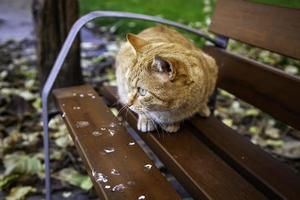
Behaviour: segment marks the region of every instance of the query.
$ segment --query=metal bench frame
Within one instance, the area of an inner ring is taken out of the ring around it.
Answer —
[[[95,11],[85,15],[76,21],[72,27],[62,47],[51,71],[47,79],[42,91],[42,113],[43,129],[44,133],[43,137],[45,164],[45,182],[46,196],[46,200],[51,200],[51,191],[50,170],[49,147],[49,142],[48,125],[49,121],[48,102],[48,98],[55,81],[62,67],[68,53],[71,47],[73,42],[81,28],[88,22],[97,18],[112,18],[131,19],[149,21],[164,24],[178,28],[194,34],[199,36],[210,42],[216,46],[222,48],[226,48],[228,39],[226,37],[220,36],[213,38],[199,30],[195,29],[189,27],[176,22],[164,19],[157,17],[139,14],[125,12],[105,11]]]

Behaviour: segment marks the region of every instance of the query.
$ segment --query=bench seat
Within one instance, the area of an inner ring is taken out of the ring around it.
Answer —
[[[127,133],[126,129],[120,122],[111,112],[102,99],[90,86],[84,85],[80,86],[55,90],[54,95],[61,111],[65,122],[78,151],[85,164],[87,171],[92,180],[95,189],[101,199],[110,199],[114,200],[127,199],[137,199],[143,195],[149,199],[167,199],[169,200],[180,199],[179,195],[174,190],[153,163],[146,155],[144,151],[137,145],[129,145],[135,140]],[[145,165],[152,166],[150,170],[145,171]]]
[[[252,144],[246,139],[236,133],[213,116],[207,119],[196,116],[184,123],[180,131],[174,134],[162,133],[162,130],[150,133],[142,133],[136,130],[137,116],[129,110],[121,113],[129,124],[152,150],[194,199],[253,199],[281,198],[296,199],[300,196],[299,184],[300,180],[299,175],[287,166],[275,160],[269,155]],[[104,99],[120,109],[121,105],[114,103],[118,100],[115,87],[103,87],[100,92],[101,98],[89,85],[84,85],[54,90],[54,96],[61,111],[70,133],[92,179],[95,188],[100,197],[104,199],[137,199],[144,196],[148,199],[181,199],[175,190],[138,145],[128,145],[135,140],[129,134],[126,129],[111,112],[109,107],[104,103]],[[118,191],[111,189],[122,183],[125,188]],[[107,182],[103,181],[103,177],[99,176],[100,172],[107,177]],[[144,170],[147,164],[153,167],[149,170]],[[117,175],[111,174],[113,169],[117,170]]]

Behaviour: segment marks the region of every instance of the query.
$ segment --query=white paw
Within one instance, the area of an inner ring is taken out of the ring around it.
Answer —
[[[166,124],[161,126],[162,129],[170,133],[173,133],[178,131],[180,127],[180,124],[178,123],[174,123],[176,124]]]
[[[142,131],[143,132],[147,132],[154,131],[156,127],[156,124],[153,124],[155,123],[146,117],[144,116],[139,116],[137,126],[138,130]]]
[[[203,117],[209,117],[211,113],[210,108],[209,110],[208,106],[203,107],[199,112],[199,115]]]

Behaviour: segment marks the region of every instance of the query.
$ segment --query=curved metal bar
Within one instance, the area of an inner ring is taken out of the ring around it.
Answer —
[[[169,20],[162,19],[162,18],[138,14],[124,12],[104,11],[95,11],[83,16],[75,22],[70,31],[61,49],[53,67],[47,80],[43,88],[42,93],[42,114],[44,135],[43,140],[44,145],[45,163],[45,180],[46,196],[46,200],[51,200],[51,193],[50,172],[49,149],[48,118],[48,97],[50,92],[67,55],[76,36],[82,27],[88,22],[96,18],[119,18],[136,19],[156,22],[168,25],[179,28],[197,35],[211,42],[217,46],[222,47],[224,44],[220,41],[214,39],[200,31],[186,26]]]

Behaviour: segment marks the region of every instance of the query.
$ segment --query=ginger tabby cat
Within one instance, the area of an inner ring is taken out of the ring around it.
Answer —
[[[210,111],[207,105],[210,95],[212,94],[216,84],[218,69],[213,58],[204,53],[191,42],[175,30],[162,26],[159,26],[146,29],[137,35],[129,33],[127,36],[127,42],[123,44],[116,58],[116,72],[118,91],[121,103],[122,103],[138,114],[138,129],[143,132],[154,131],[157,125],[168,132],[175,132],[180,128],[180,124],[183,120],[192,116],[197,113],[206,117],[210,115]]]

